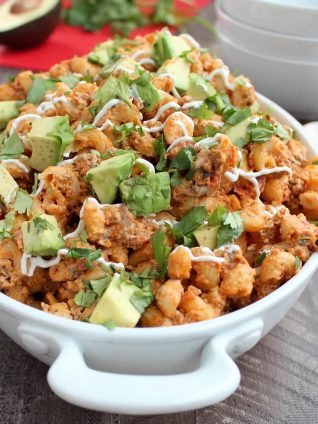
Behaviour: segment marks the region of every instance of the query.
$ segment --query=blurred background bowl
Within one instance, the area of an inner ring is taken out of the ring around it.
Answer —
[[[244,47],[240,45],[237,41],[229,38],[220,32],[217,35],[216,53],[227,63],[232,70],[238,69],[240,73],[247,75],[256,86],[258,91],[263,93],[286,109],[292,114],[302,120],[308,121],[313,120],[317,120],[318,114],[318,63],[313,63],[302,61],[295,61],[283,59],[278,59]]]
[[[244,23],[250,24],[263,29],[289,35],[309,37],[314,37],[318,38],[318,0],[222,0],[222,6],[225,12],[234,18]]]
[[[249,24],[242,23],[228,15],[222,7],[225,0],[218,0],[215,5],[217,18],[216,25],[216,31],[230,39],[234,40],[241,46],[261,53],[262,54],[280,59],[295,60],[303,60],[309,62],[318,62],[318,39],[301,37],[291,36],[268,31],[255,27],[253,21]],[[254,0],[254,3],[258,3],[259,0]],[[317,18],[318,16],[318,7],[317,9]]]

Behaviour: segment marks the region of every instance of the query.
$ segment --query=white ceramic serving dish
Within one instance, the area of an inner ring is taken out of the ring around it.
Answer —
[[[289,35],[318,38],[318,27],[317,23],[318,17],[318,0],[221,0],[222,6],[226,12],[234,18],[239,20],[244,23],[253,25],[266,30]]]
[[[311,62],[316,65],[318,70],[318,38],[309,38],[290,36],[260,29],[250,24],[242,23],[228,15],[222,7],[222,1],[218,0],[215,4],[216,15],[217,19],[215,24],[216,32],[222,32],[222,34],[238,43],[241,46],[271,57],[279,59],[293,60]],[[317,15],[318,17],[318,8]]]
[[[101,326],[68,320],[26,306],[0,293],[0,325],[2,330],[18,344],[38,359],[51,366],[48,375],[48,382],[52,390],[64,400],[85,408],[127,414],[149,414],[170,413],[194,409],[217,403],[229,396],[236,390],[240,381],[240,372],[233,359],[252,348],[266,333],[270,331],[295,303],[310,281],[318,266],[318,253],[314,253],[298,275],[267,297],[242,309],[218,318],[198,323],[172,327],[127,329],[121,328],[110,331]],[[263,109],[271,108],[276,118],[294,128],[311,155],[318,153],[318,149],[306,136],[302,126],[284,110],[260,94],[260,102]]]
[[[215,46],[215,50],[218,56],[223,58],[229,67],[249,76],[258,89],[268,97],[278,103],[291,114],[299,119],[306,121],[317,121],[318,113],[318,66],[309,62],[284,60],[271,57],[240,46],[238,42],[225,36],[220,30],[217,35],[217,42]]]

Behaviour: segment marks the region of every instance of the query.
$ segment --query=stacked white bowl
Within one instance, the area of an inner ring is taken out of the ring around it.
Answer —
[[[217,53],[228,64],[232,70],[244,74],[250,78],[260,92],[275,101],[294,115],[303,120],[318,120],[318,0],[217,0],[215,4],[216,11]]]

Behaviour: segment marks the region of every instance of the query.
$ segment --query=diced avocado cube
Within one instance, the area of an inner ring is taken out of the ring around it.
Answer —
[[[18,190],[19,186],[8,171],[4,166],[0,165],[0,195],[3,199],[6,204],[8,204],[14,200],[17,189]]]
[[[207,247],[212,250],[216,248],[217,244],[217,235],[219,228],[219,226],[211,227],[213,226],[207,225],[202,225],[193,232],[194,235],[200,247]]]
[[[122,199],[131,211],[137,215],[156,213],[170,208],[170,198],[171,194],[169,173],[165,172],[160,172],[162,173],[150,174],[143,176],[139,176],[125,180],[119,186]]]
[[[124,73],[126,69],[127,70],[130,71],[134,71],[137,69],[141,69],[141,66],[134,60],[129,57],[122,57],[115,62],[110,62],[108,65],[107,62],[101,71],[100,70],[100,75],[105,78],[106,78],[113,73],[117,69]]]
[[[135,155],[128,152],[126,153],[103,161],[96,167],[91,169],[87,172],[86,176],[93,188],[100,202],[105,203],[113,203],[117,196],[118,192],[119,184],[129,176],[135,159]]]
[[[157,73],[159,75],[164,73],[168,73],[174,75],[175,88],[180,91],[184,92],[188,91],[189,83],[190,63],[185,60],[186,59],[180,58],[174,58],[176,59],[167,60],[159,69]]]
[[[158,63],[161,64],[167,60],[180,56],[183,52],[191,50],[191,48],[187,42],[183,38],[179,36],[175,36],[165,29],[158,34],[157,40],[154,45],[154,55]]]
[[[30,166],[37,171],[42,171],[51,165],[56,165],[61,160],[66,147],[73,142],[74,137],[70,130],[69,121],[68,116],[56,116],[54,117],[48,117],[37,119],[32,122],[32,128],[28,135],[32,148],[32,155],[30,159]]]
[[[120,275],[115,274],[112,280],[97,304],[89,319],[90,323],[103,324],[112,319],[118,327],[135,327],[141,317],[141,313],[136,309],[130,301],[130,299],[136,291],[142,291],[133,284],[122,281]]]
[[[239,139],[243,139],[245,143],[246,141],[247,143],[247,128],[250,123],[252,118],[250,117],[249,117],[244,120],[238,124],[233,126],[226,126],[223,130],[224,134],[228,136],[233,144],[237,145]]]
[[[0,101],[0,130],[6,127],[7,123],[12,119],[18,116],[20,107],[26,102],[23,101],[14,100],[12,101]]]
[[[59,249],[64,247],[65,243],[60,231],[58,224],[55,217],[44,213],[40,213],[33,218],[32,220],[23,222],[22,227],[21,225],[24,249],[25,253],[36,256],[55,256]]]
[[[192,98],[194,100],[204,100],[215,95],[216,91],[212,85],[200,75],[194,73],[190,73],[189,78],[189,84],[188,93]]]

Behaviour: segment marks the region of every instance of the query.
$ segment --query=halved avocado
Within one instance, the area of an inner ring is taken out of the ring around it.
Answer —
[[[43,42],[52,32],[59,22],[61,10],[61,4],[59,0],[6,0],[0,7],[0,43],[15,49],[21,49],[33,47]]]

